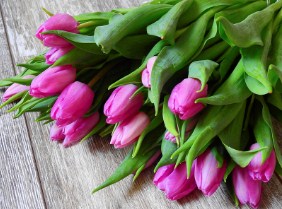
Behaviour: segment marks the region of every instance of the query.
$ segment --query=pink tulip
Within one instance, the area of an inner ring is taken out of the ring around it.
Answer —
[[[65,147],[69,147],[77,143],[91,131],[99,121],[99,113],[97,112],[95,113],[89,117],[84,118],[80,118],[75,121],[72,123],[66,126],[65,125],[64,131],[65,139],[64,137],[63,146]]]
[[[253,180],[260,180],[264,182],[268,182],[271,178],[275,169],[276,163],[276,158],[275,153],[272,149],[272,151],[270,155],[263,164],[262,161],[262,153],[260,152],[256,154],[247,167],[248,169],[249,174]],[[250,147],[250,150],[252,150],[260,148],[260,146],[257,142]]]
[[[189,134],[191,131],[195,126],[197,122],[196,118],[195,120],[194,118],[188,125],[186,129],[186,133],[185,131],[186,136],[189,135]],[[165,134],[164,138],[167,140],[172,141],[170,142],[176,143],[176,137],[168,131],[166,131]]]
[[[151,86],[151,74],[153,66],[157,58],[157,56],[155,56],[148,59],[148,60],[146,68],[143,70],[142,75],[142,82],[143,86],[147,87],[148,88],[152,87]]]
[[[77,27],[79,23],[71,16],[67,14],[61,14],[59,13],[51,17],[41,25],[38,29],[36,33],[36,37],[42,41],[45,46],[52,47],[66,47],[72,45],[64,39],[56,35],[52,34],[41,34],[49,30],[60,30],[69,32],[74,33],[79,33]]]
[[[232,176],[233,183],[235,192],[237,197],[239,200],[241,204],[247,204],[251,206],[253,208],[258,208],[261,197],[261,192],[262,188],[261,185],[261,181],[254,180],[249,176],[248,169],[237,166],[233,171]]]
[[[52,141],[62,141],[65,137],[65,135],[63,133],[63,127],[59,127],[54,123],[50,130],[50,137]]]
[[[173,164],[167,165],[162,167],[158,169],[154,177],[153,183],[161,190],[165,192],[167,198],[171,200],[177,200],[182,198],[190,193],[195,190],[197,186],[196,185],[194,177],[194,164],[192,167],[190,176],[187,180],[186,163],[184,162],[174,169],[175,165]]]
[[[59,66],[51,68],[49,68],[43,72],[34,79],[31,84],[30,90],[29,92],[31,96],[39,98],[45,98],[43,97],[53,96],[57,95],[63,91],[65,87],[74,82],[76,77],[76,69],[70,65],[65,65],[63,66]]]
[[[134,93],[138,88],[138,87],[132,84],[128,84],[128,85],[121,86],[115,89],[112,93],[108,100],[106,102],[104,106],[104,113],[107,117],[106,122],[109,124],[113,124],[119,122],[120,122],[137,114],[137,113],[143,104],[143,98],[142,94],[139,94],[133,97],[132,96]]]
[[[59,48],[55,48],[55,47],[50,49],[45,55],[46,62],[47,64],[51,64],[51,65],[55,63],[59,58],[66,54],[74,48],[73,46],[66,46],[68,47]]]
[[[225,160],[221,168],[218,167],[218,163],[212,152],[208,149],[201,155],[196,159],[195,164],[195,179],[198,189],[202,191],[204,195],[209,196],[211,196],[217,189],[220,185],[220,184],[223,179],[226,169],[226,164]]]
[[[117,148],[122,148],[127,146],[135,142],[141,134],[145,128],[149,125],[150,121],[149,117],[144,113],[143,112],[139,112],[139,113],[131,118],[125,120],[120,123],[114,132],[112,136],[110,144],[112,144]]]
[[[174,114],[178,115],[180,119],[185,120],[186,120],[193,117],[194,116],[204,108],[204,105],[200,103],[195,103],[195,100],[202,97],[206,97],[207,95],[207,90],[208,88],[206,84],[205,88],[200,92],[196,92],[199,91],[201,87],[201,83],[199,80],[192,78],[188,78],[186,79],[185,79],[180,83],[175,86],[170,96],[168,103],[169,108]]]
[[[30,86],[23,85],[16,83],[13,84],[7,89],[3,95],[2,100],[4,102],[8,100],[8,99],[17,94],[22,92],[27,91],[30,89]],[[36,76],[31,75],[27,75],[27,76],[22,77],[26,79],[31,79],[35,77]]]
[[[65,88],[56,101],[51,110],[51,119],[56,120],[56,124],[59,126],[64,126],[69,124],[73,122],[83,116],[90,108],[94,99],[94,93],[90,87],[89,87],[85,84],[78,81],[76,81]]]

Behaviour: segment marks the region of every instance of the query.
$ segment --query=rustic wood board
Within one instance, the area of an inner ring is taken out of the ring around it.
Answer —
[[[29,114],[25,116],[27,122],[26,124],[24,118],[13,121],[11,114],[6,114],[1,110],[0,114],[1,120],[0,124],[1,130],[0,134],[1,180],[0,208],[50,208],[54,209],[77,208],[164,208],[235,208],[224,184],[212,197],[207,198],[197,191],[180,201],[174,202],[168,201],[161,192],[152,185],[153,172],[149,170],[145,171],[136,182],[132,183],[132,176],[91,196],[91,190],[106,179],[114,170],[124,157],[126,150],[115,150],[107,143],[105,139],[95,138],[71,148],[65,149],[49,140],[49,125],[45,126],[34,122],[35,114]],[[0,40],[1,46],[0,53],[1,57],[0,64],[1,68],[0,77],[7,77],[13,74],[12,64],[21,62],[43,50],[42,46],[34,36],[36,29],[47,17],[39,8],[44,7],[53,12],[66,12],[73,15],[81,13],[100,10],[104,11],[120,7],[128,7],[140,4],[141,0],[128,1],[122,0],[101,1],[93,0],[76,1],[58,0],[49,1],[37,0],[0,0],[2,15],[5,26],[0,21]],[[281,180],[275,176],[264,188],[262,203],[262,208],[282,208],[282,197]],[[17,73],[21,70],[16,68]],[[8,38],[9,46],[6,38]]]

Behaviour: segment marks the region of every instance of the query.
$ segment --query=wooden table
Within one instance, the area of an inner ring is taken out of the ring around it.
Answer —
[[[180,201],[171,202],[167,200],[161,192],[152,185],[153,172],[148,170],[143,173],[138,180],[132,183],[132,176],[93,195],[90,191],[110,175],[122,160],[126,150],[115,150],[103,139],[98,138],[89,140],[84,143],[67,149],[49,140],[49,125],[44,126],[34,121],[36,114],[27,114],[19,119],[13,120],[13,114],[6,113],[7,107],[0,111],[0,204],[0,209],[34,209],[49,208],[56,209],[99,208],[103,209],[114,208],[204,208],[235,208],[224,184],[212,197],[206,198],[198,191]],[[28,58],[42,51],[43,47],[34,36],[36,29],[47,17],[39,8],[44,7],[53,12],[66,12],[73,15],[81,13],[101,10],[105,11],[113,8],[128,7],[140,4],[143,1],[117,0],[100,1],[96,0],[52,0],[47,1],[41,0],[0,0],[0,78],[12,76],[21,71],[15,65],[24,61]],[[281,179],[275,174],[271,181],[264,186],[261,208],[282,208],[282,196]]]

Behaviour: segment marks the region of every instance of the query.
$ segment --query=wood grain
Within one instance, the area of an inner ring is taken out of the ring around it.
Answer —
[[[3,108],[0,113],[0,192],[0,209],[12,208],[33,209],[45,208],[38,176],[27,128],[24,117],[13,121],[11,114],[6,114]],[[14,71],[4,27],[2,19],[2,14],[0,10],[0,58],[1,56],[0,65],[1,72],[0,75],[0,79],[14,75]]]
[[[147,208],[235,208],[230,197],[227,193],[226,187],[223,184],[213,197],[206,198],[198,190],[180,201],[172,202],[167,200],[161,192],[153,186],[152,181],[153,173],[149,170],[142,173],[139,179],[132,183],[132,177],[129,177],[124,180],[93,195],[91,194],[91,190],[106,179],[114,170],[122,160],[127,150],[115,150],[105,141],[106,139],[95,138],[71,148],[65,149],[61,146],[49,140],[49,127],[33,122],[35,118],[35,114],[27,114],[26,116],[34,156],[29,156],[31,160],[34,157],[38,169],[39,179],[42,187],[44,200],[47,208],[55,209],[74,208],[114,208]],[[44,7],[53,12],[66,12],[73,15],[85,12],[97,11],[101,10],[103,11],[121,7],[128,7],[140,4],[141,0],[128,1],[122,0],[99,1],[95,0],[86,0],[82,1],[74,0],[61,0],[47,1],[39,0],[35,1],[31,0],[22,1],[12,0],[2,0],[1,4],[12,56],[15,63],[22,62],[31,56],[42,51],[43,47],[32,35],[35,33],[36,29],[47,17],[39,8]],[[269,184],[264,185],[264,190],[262,202],[262,208],[282,208],[282,196],[281,183],[277,177],[274,177]],[[16,133],[20,130],[24,131],[26,127],[18,127],[22,125],[15,121],[18,126],[7,127],[6,133]],[[36,190],[30,192],[40,196],[40,191]],[[4,173],[4,179],[10,180],[10,176]],[[6,200],[6,205],[15,199]],[[6,74],[1,72],[0,76],[6,76]],[[27,152],[24,149],[20,149],[21,152]],[[12,208],[22,208],[17,205]],[[24,200],[20,199],[16,200],[20,202]],[[21,70],[17,68],[17,73]],[[4,121],[9,119],[3,118]],[[6,188],[5,184],[2,188]],[[21,204],[25,205],[25,201]]]

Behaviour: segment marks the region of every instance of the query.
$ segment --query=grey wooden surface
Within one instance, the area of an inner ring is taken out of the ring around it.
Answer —
[[[65,149],[49,140],[49,126],[43,126],[33,121],[36,114],[27,114],[19,119],[13,120],[13,115],[5,112],[8,108],[3,108],[0,113],[0,209],[35,209],[48,208],[53,209],[100,208],[104,209],[113,208],[202,208],[235,208],[225,186],[221,185],[220,189],[211,197],[207,198],[197,191],[180,201],[171,202],[167,200],[161,192],[152,185],[153,172],[149,170],[145,171],[138,180],[132,183],[132,176],[93,195],[91,194],[91,190],[111,174],[121,161],[127,150],[114,150],[105,139],[96,138],[71,148]],[[110,0],[106,1],[90,0],[0,0],[0,78],[11,76],[19,72],[19,68],[14,66],[30,57],[40,52],[44,49],[34,36],[36,29],[47,17],[39,8],[44,7],[53,12],[64,12],[75,15],[80,13],[100,10],[104,11],[120,7],[128,7],[140,4],[143,0]],[[271,181],[264,186],[261,208],[282,208],[282,197],[281,180],[276,174]],[[279,139],[282,140],[281,129]]]

